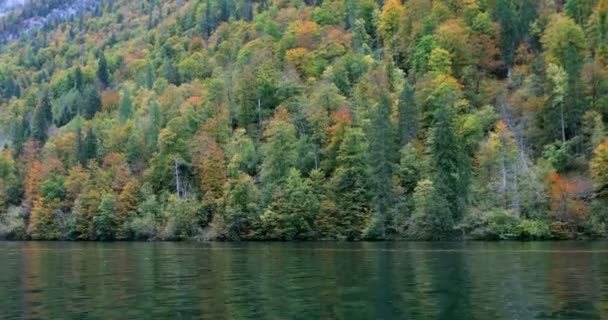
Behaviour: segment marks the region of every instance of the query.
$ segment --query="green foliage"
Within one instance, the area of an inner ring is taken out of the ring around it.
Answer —
[[[352,128],[348,130],[338,152],[337,163],[337,168],[330,182],[330,189],[332,193],[333,202],[337,205],[336,219],[338,235],[350,239],[357,239],[361,237],[370,217],[370,209],[369,205],[370,195],[369,191],[368,150],[368,144],[365,135],[361,129]]]
[[[116,226],[115,221],[116,217],[115,216],[117,209],[115,196],[111,194],[104,194],[101,198],[99,205],[92,219],[93,226],[95,237],[95,239],[104,241],[105,240],[111,240],[114,235]]]
[[[394,205],[394,189],[392,179],[394,171],[395,150],[393,134],[393,129],[390,120],[391,105],[388,96],[383,96],[377,106],[375,106],[370,125],[369,143],[370,147],[369,155],[371,167],[370,178],[370,191],[372,198],[372,202],[374,217],[372,224],[368,230],[366,236],[372,238],[384,238],[386,234],[384,229],[386,217],[390,208]]]
[[[277,191],[273,194],[273,200],[268,209],[260,216],[261,224],[261,229],[260,234],[262,238],[269,239],[280,239],[284,240],[303,239],[310,239],[314,238],[313,225],[319,210],[319,202],[312,190],[309,180],[304,180],[297,169],[291,169],[284,189]]]
[[[102,52],[99,57],[97,70],[96,74],[99,81],[104,88],[109,86],[110,82],[110,77],[108,69],[108,67],[105,54]]]
[[[200,233],[200,220],[201,204],[195,199],[184,199],[171,195],[163,208],[161,213],[166,221],[164,228],[161,235],[163,239],[174,240],[182,240],[189,239]]]
[[[433,185],[434,189],[433,198],[433,205],[429,213],[432,217],[433,227],[438,234],[444,234],[453,228],[454,223],[460,219],[464,214],[466,207],[469,171],[466,161],[467,155],[464,154],[459,140],[454,131],[454,125],[452,112],[449,107],[440,107],[435,114],[435,125],[433,131],[431,146],[432,154],[432,161],[435,171],[433,179]]]
[[[123,124],[127,122],[131,117],[133,113],[133,104],[130,92],[131,91],[127,88],[123,88],[119,107],[119,115],[120,123]]]
[[[608,150],[604,121],[608,115],[608,1],[572,0],[539,4],[531,0],[459,1],[342,0],[302,1],[202,0],[183,2],[110,1],[92,14],[50,21],[8,40],[0,50],[0,129],[5,149],[0,156],[0,236],[12,239],[112,240],[117,239],[229,240],[390,239],[401,238],[422,239],[563,239],[608,236],[604,204],[608,195]],[[20,15],[10,15],[10,23],[21,24]]]
[[[0,239],[15,240],[24,240],[27,238],[26,229],[25,215],[22,208],[18,207],[11,207],[7,212],[0,215]]]

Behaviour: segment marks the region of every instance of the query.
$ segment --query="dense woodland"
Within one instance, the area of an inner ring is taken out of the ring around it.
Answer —
[[[137,239],[252,240],[369,239],[567,239],[608,235],[608,143],[605,126],[608,108],[608,0],[192,0],[102,0],[88,10],[26,30],[0,48],[0,138],[4,147],[0,159],[0,236],[12,239],[108,240]],[[15,32],[20,20],[45,11],[34,4],[0,19],[0,31]]]

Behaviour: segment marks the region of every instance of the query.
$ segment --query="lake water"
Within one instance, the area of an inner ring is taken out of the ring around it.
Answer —
[[[0,319],[452,319],[608,319],[608,242],[568,242],[426,243],[404,242],[360,243],[73,243],[48,242],[0,242]]]

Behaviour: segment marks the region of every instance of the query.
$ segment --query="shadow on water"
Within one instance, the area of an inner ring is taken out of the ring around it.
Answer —
[[[0,254],[4,257],[0,267],[0,319],[133,319],[145,318],[190,319],[514,319],[608,319],[608,244],[603,242],[445,242],[433,243],[419,242],[342,243],[110,243],[0,242]]]

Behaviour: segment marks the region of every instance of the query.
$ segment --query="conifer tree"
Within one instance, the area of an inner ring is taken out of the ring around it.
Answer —
[[[106,58],[104,53],[102,52],[100,55],[98,62],[98,66],[96,76],[97,74],[97,78],[102,86],[102,88],[106,88],[109,86],[110,82],[110,77],[107,64]]]

